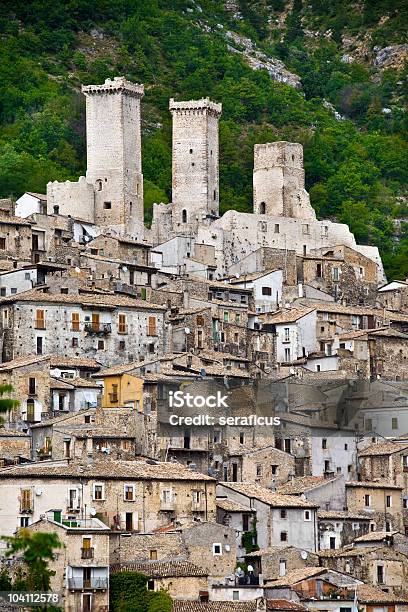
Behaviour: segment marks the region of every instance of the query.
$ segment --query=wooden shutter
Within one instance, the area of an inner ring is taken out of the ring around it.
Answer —
[[[125,333],[126,333],[126,315],[124,314],[119,314],[118,317],[118,332],[122,334]]]
[[[92,313],[92,327],[93,331],[99,331],[100,321],[100,317],[99,313]]]
[[[45,314],[44,310],[37,309],[36,312],[36,328],[39,329],[45,329]]]
[[[149,316],[148,319],[148,335],[151,336],[155,336],[157,335],[156,330],[156,317],[154,316]]]
[[[73,312],[71,321],[72,323],[72,331],[79,331],[80,327],[80,320],[79,313],[77,312]]]
[[[21,492],[21,510],[30,510],[31,508],[31,490],[29,489],[22,489]]]

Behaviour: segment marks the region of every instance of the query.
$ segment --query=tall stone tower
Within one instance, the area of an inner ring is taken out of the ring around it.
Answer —
[[[257,144],[254,148],[254,168],[253,177],[254,213],[303,219],[316,219],[314,210],[310,204],[309,196],[305,188],[305,178],[303,166],[303,148],[301,144],[281,141],[273,143]]]
[[[86,181],[94,186],[95,223],[101,226],[105,226],[139,237],[143,227],[143,181],[141,155],[140,101],[144,93],[143,85],[130,83],[123,77],[117,77],[113,80],[107,79],[103,85],[91,85],[81,87],[86,99],[87,159]]]
[[[217,104],[206,98],[201,100],[176,102],[171,98],[169,107],[172,114],[173,126],[172,167],[172,217],[173,229],[179,232],[189,232],[194,231],[198,224],[219,216],[219,156],[218,123],[222,108],[221,104]]]

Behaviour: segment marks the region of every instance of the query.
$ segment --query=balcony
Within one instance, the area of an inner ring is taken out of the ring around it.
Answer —
[[[81,590],[85,589],[102,590],[106,590],[108,587],[108,578],[91,578],[91,580],[85,580],[79,577],[77,578],[72,578],[68,579],[68,588],[71,590]]]
[[[196,501],[192,500],[191,504],[191,508],[192,512],[205,512],[205,500],[203,499],[204,500]]]
[[[112,330],[111,323],[97,323],[99,324],[89,322],[85,322],[85,327],[84,325],[85,332],[86,332],[91,335],[97,335],[101,336],[110,334]]]
[[[163,500],[162,498],[160,505],[160,511],[174,511],[175,507],[175,503],[174,499],[167,500]]]
[[[84,559],[93,559],[94,557],[94,547],[88,548],[81,547],[81,558]]]

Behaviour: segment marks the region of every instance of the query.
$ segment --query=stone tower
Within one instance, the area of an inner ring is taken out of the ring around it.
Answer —
[[[198,224],[219,217],[219,158],[218,121],[221,114],[222,107],[206,98],[201,100],[176,102],[171,98],[169,107],[172,114],[173,128],[172,161],[172,222],[174,230],[180,232],[190,232],[195,230]]]
[[[254,168],[253,177],[254,213],[303,219],[316,219],[314,210],[310,204],[309,196],[305,188],[305,179],[303,165],[303,148],[301,144],[281,141],[273,143],[257,144],[254,148]]]
[[[95,224],[107,227],[138,237],[143,231],[143,181],[141,155],[140,101],[144,93],[143,85],[130,83],[123,77],[117,77],[113,80],[107,79],[103,85],[91,85],[81,87],[86,99],[87,159],[86,181],[94,187]]]

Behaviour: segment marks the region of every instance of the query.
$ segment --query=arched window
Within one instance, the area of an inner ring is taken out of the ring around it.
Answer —
[[[187,223],[187,211],[188,210],[184,209],[182,211],[182,223]]]
[[[29,422],[33,422],[35,418],[35,404],[33,399],[29,398],[27,401],[27,414],[26,421]]]
[[[97,191],[101,191],[103,186],[102,180],[97,180],[96,183],[96,187]]]
[[[260,205],[260,214],[265,214],[266,210],[266,204],[265,202],[261,202]]]

